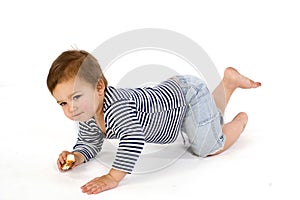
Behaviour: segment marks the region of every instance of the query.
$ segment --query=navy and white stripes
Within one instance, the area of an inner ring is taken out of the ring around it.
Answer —
[[[100,130],[97,125],[95,120],[93,118],[88,121],[84,123],[83,122],[79,122],[79,130],[77,142],[73,148],[74,151],[77,151],[83,154],[85,158],[85,162],[89,161],[92,158],[98,153],[100,152],[103,144],[103,140],[104,136],[100,131]]]
[[[143,149],[145,142],[165,144],[174,142],[177,138],[185,112],[185,102],[184,97],[176,81],[169,79],[154,87],[139,88],[133,89],[120,89],[112,87],[107,87],[105,95],[104,106],[104,115],[106,126],[106,138],[111,139],[116,138],[120,140],[115,159],[112,167],[116,169],[131,173]],[[94,117],[87,122],[79,124],[79,137],[77,143],[74,147],[74,151],[80,151],[88,160],[96,155],[101,149],[103,142],[103,135],[97,126]]]

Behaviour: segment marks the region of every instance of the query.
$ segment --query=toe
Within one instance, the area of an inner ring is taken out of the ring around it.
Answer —
[[[261,83],[260,82],[256,82],[252,81],[252,88],[256,88],[261,86]]]

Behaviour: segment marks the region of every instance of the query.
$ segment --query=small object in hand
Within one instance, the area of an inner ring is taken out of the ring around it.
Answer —
[[[62,167],[63,172],[64,171],[68,171],[66,170],[72,169],[70,168],[74,165],[75,161],[75,156],[72,154],[68,154],[66,160],[66,161]]]

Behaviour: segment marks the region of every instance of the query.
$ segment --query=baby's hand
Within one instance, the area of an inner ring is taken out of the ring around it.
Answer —
[[[72,154],[73,154],[75,158],[75,162],[73,166],[69,169],[71,169],[83,163],[84,161],[84,157],[81,153],[77,152],[75,152],[63,151],[59,156],[59,157],[57,161],[57,165],[60,172],[65,171],[62,169],[64,164],[66,163],[67,155]]]
[[[92,194],[96,194],[102,192],[106,190],[112,189],[118,186],[119,181],[118,183],[117,181],[113,179],[111,175],[108,174],[100,177],[98,177],[96,178],[87,183],[83,186],[81,188],[83,193]]]
[[[96,178],[92,180],[83,186],[81,188],[83,193],[91,194],[95,194],[117,187],[119,183],[124,177],[127,173],[118,170],[112,169],[111,169],[109,173],[109,174],[99,177]]]

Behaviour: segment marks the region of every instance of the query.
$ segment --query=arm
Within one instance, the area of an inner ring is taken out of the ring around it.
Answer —
[[[103,176],[95,178],[83,186],[81,188],[83,193],[92,194],[96,194],[101,192],[107,190],[117,187],[120,181],[124,178],[127,173],[131,173],[142,151],[145,141],[145,137],[138,119],[136,111],[130,104],[121,104],[121,107],[113,107],[116,109],[108,110],[107,112],[105,121],[106,121],[108,129],[107,128],[107,133],[111,133],[112,138],[117,138],[120,140],[119,145],[114,162],[113,163],[112,168],[109,173]]]
[[[79,122],[79,130],[77,142],[73,148],[73,153],[77,152],[84,156],[84,162],[86,162],[93,158],[101,151],[104,140],[104,138],[97,125],[95,120],[93,119],[92,119],[84,123],[83,122]]]
[[[106,120],[108,125],[113,133],[114,133],[115,137],[119,139],[119,144],[116,155],[115,159],[112,165],[112,168],[129,173],[131,173],[135,165],[139,158],[144,146],[145,142],[145,135],[137,115],[136,106],[134,102],[129,101],[120,103],[120,106],[116,106],[112,109],[107,111]]]
[[[127,134],[122,134],[116,156],[112,166],[113,167],[109,172],[109,173],[103,176],[95,178],[83,186],[81,188],[83,193],[92,194],[96,194],[102,192],[106,190],[112,189],[118,186],[120,181],[124,178],[127,173],[131,173],[135,164],[139,157],[143,148],[144,142],[144,138],[143,134],[141,135],[136,132],[130,132]]]
[[[113,163],[112,168],[109,173],[103,176],[95,178],[83,186],[81,188],[83,193],[92,194],[96,194],[107,190],[112,189],[118,186],[120,181],[124,178],[127,173],[131,173],[135,164],[139,157],[143,148],[144,142],[144,138],[143,134],[139,134],[136,132],[130,132],[126,134],[123,133],[120,141],[115,160]]]
[[[64,151],[60,154],[58,159],[57,161],[57,165],[59,170],[62,171],[62,165],[64,164],[68,154],[73,154],[75,157],[75,163],[73,167],[71,168],[73,168],[83,163],[88,161],[95,156],[100,152],[103,144],[103,136],[99,131],[96,124],[97,123],[92,120],[87,121],[89,122],[83,123],[79,122],[79,130],[77,142],[73,148],[73,152],[65,151]]]

